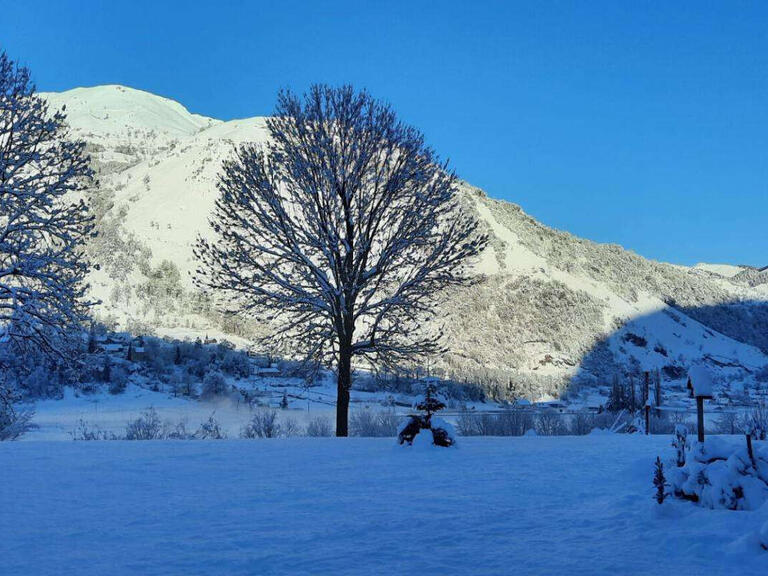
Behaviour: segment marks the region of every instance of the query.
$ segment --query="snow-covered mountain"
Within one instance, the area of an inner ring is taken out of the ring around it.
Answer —
[[[757,382],[768,361],[768,272],[745,267],[701,264],[690,268],[647,260],[616,245],[597,244],[541,225],[515,204],[494,199],[468,184],[462,185],[463,207],[477,215],[492,240],[476,266],[478,284],[450,295],[443,314],[450,353],[436,364],[458,377],[482,381],[502,396],[509,391],[530,396],[557,395],[570,379],[577,384],[605,383],[616,371],[662,369],[668,380],[680,379],[686,365],[704,361],[731,381]],[[265,119],[255,118],[225,122],[192,114],[175,101],[121,86],[101,86],[45,95],[53,107],[65,106],[73,133],[88,142],[100,182],[93,199],[101,233],[90,248],[100,267],[92,276],[93,293],[104,301],[98,313],[104,320],[136,331],[151,330],[161,334],[210,333],[220,330],[246,338],[254,328],[234,319],[218,319],[206,302],[195,295],[189,276],[195,265],[191,248],[198,233],[206,233],[208,216],[217,194],[215,184],[220,164],[239,142],[266,140]]]

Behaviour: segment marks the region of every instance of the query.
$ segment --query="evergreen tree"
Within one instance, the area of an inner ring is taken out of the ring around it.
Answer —
[[[425,396],[423,400],[416,404],[416,408],[425,413],[425,421],[428,427],[431,418],[434,413],[445,408],[445,404],[441,401],[437,395],[437,388],[433,383],[429,383],[426,387]]]

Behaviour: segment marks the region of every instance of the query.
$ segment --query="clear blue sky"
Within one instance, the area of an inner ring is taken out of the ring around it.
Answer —
[[[459,175],[496,197],[513,201],[544,223],[598,241],[619,243],[648,257],[686,264],[702,261],[768,265],[768,3],[712,2],[407,2],[298,2],[36,1],[0,0],[0,47],[31,68],[40,90],[57,90],[108,83],[124,84],[176,99],[192,111],[224,119],[269,114],[279,87],[303,90],[312,82],[353,83],[392,103],[404,119],[420,128],[437,151],[449,158]]]

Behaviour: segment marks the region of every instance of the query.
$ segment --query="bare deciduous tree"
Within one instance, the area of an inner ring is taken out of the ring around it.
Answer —
[[[22,353],[31,348],[64,358],[68,356],[62,344],[68,340],[61,337],[71,329],[79,327],[87,311],[84,278],[88,268],[83,253],[84,243],[92,231],[92,219],[83,198],[85,189],[93,180],[84,142],[69,140],[63,112],[49,113],[47,103],[36,94],[27,69],[16,64],[1,52],[0,57],[0,341],[17,346]]]
[[[328,362],[337,368],[337,436],[348,435],[348,411],[353,357],[372,366],[391,365],[440,350],[440,330],[425,328],[443,289],[468,283],[467,261],[481,251],[488,239],[477,232],[477,222],[458,207],[456,177],[427,145],[419,131],[400,122],[391,108],[350,87],[313,86],[303,99],[290,92],[280,92],[276,114],[267,121],[270,139],[266,146],[241,145],[233,159],[225,162],[219,182],[220,195],[211,222],[215,239],[199,238],[195,251],[201,263],[196,279],[200,286],[215,293],[225,311],[246,314],[271,324],[270,343],[290,353]]]

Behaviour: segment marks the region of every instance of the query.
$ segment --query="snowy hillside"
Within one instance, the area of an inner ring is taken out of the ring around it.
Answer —
[[[650,261],[614,245],[600,245],[541,225],[512,203],[494,200],[467,184],[462,189],[464,208],[478,215],[492,242],[476,266],[478,284],[451,295],[443,314],[451,353],[434,363],[452,376],[481,382],[496,395],[557,396],[573,378],[574,388],[606,384],[614,373],[660,369],[668,382],[681,379],[684,366],[703,361],[729,381],[756,386],[768,361],[768,273],[735,266],[700,265],[690,268]],[[194,294],[189,274],[194,270],[192,244],[198,233],[206,234],[207,218],[217,194],[216,179],[221,162],[240,141],[265,141],[266,127],[263,117],[223,122],[193,114],[174,101],[121,86],[103,86],[45,95],[54,107],[66,106],[73,132],[87,141],[101,182],[93,198],[101,233],[91,247],[92,256],[102,267],[91,276],[93,293],[104,301],[98,313],[106,322],[134,331],[150,331],[161,334],[230,332],[246,338],[255,327],[237,321],[222,324],[205,301]]]

